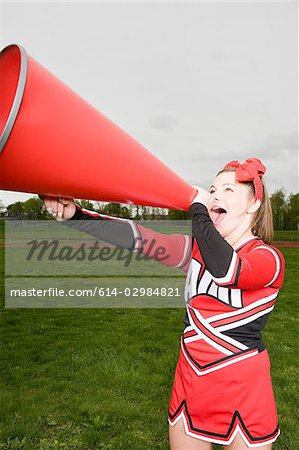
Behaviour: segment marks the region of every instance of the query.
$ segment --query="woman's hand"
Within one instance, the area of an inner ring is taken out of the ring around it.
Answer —
[[[193,185],[193,187],[197,190],[197,194],[193,200],[191,204],[196,203],[198,202],[203,204],[208,208],[209,203],[211,199],[211,194],[206,190],[196,185]]]
[[[45,196],[43,200],[44,200],[44,205],[50,215],[52,215],[56,220],[60,221],[69,219],[75,214],[76,208],[75,204],[73,199],[67,198],[55,197]]]

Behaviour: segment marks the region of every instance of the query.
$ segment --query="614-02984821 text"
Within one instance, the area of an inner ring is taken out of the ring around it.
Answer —
[[[44,289],[30,288],[32,289],[11,289],[10,292],[11,297],[40,297],[44,296],[59,297],[82,297],[86,296],[91,297],[113,297],[119,296],[132,297],[142,297],[146,296],[149,297],[153,296],[170,297],[180,297],[179,288],[165,287],[126,287],[122,288],[112,287],[104,287],[96,286],[92,289],[70,289],[66,290],[55,287],[51,287]]]

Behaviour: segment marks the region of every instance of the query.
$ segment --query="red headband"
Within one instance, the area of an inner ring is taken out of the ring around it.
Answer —
[[[255,158],[251,158],[246,160],[242,165],[236,160],[231,161],[225,165],[224,169],[231,168],[236,168],[236,181],[240,182],[253,181],[255,193],[255,200],[259,199],[262,203],[263,195],[263,186],[262,182],[261,177],[266,172],[266,168],[259,159]]]

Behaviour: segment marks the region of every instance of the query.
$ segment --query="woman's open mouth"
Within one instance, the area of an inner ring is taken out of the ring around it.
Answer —
[[[227,213],[227,212],[224,208],[218,207],[213,207],[210,211],[210,216],[214,224],[216,225],[222,221],[225,217]]]

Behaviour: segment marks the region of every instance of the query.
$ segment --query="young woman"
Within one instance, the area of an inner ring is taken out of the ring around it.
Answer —
[[[198,193],[190,207],[190,215],[192,223],[192,237],[181,235],[163,235],[147,229],[132,221],[105,216],[79,208],[72,200],[45,198],[45,205],[59,219],[97,219],[76,225],[71,220],[64,223],[125,248],[146,253],[153,238],[157,244],[167,247],[170,258],[163,264],[178,267],[187,272],[185,293],[186,307],[185,329],[181,341],[180,354],[176,369],[169,410],[169,433],[171,450],[211,450],[214,443],[221,444],[230,450],[241,450],[257,447],[261,450],[269,450],[280,433],[270,374],[270,364],[269,357],[261,338],[261,333],[274,306],[284,275],[284,259],[280,252],[270,245],[273,233],[271,207],[262,177],[266,169],[259,159],[251,158],[241,164],[237,161],[230,162],[218,173],[209,192],[196,186]]]

